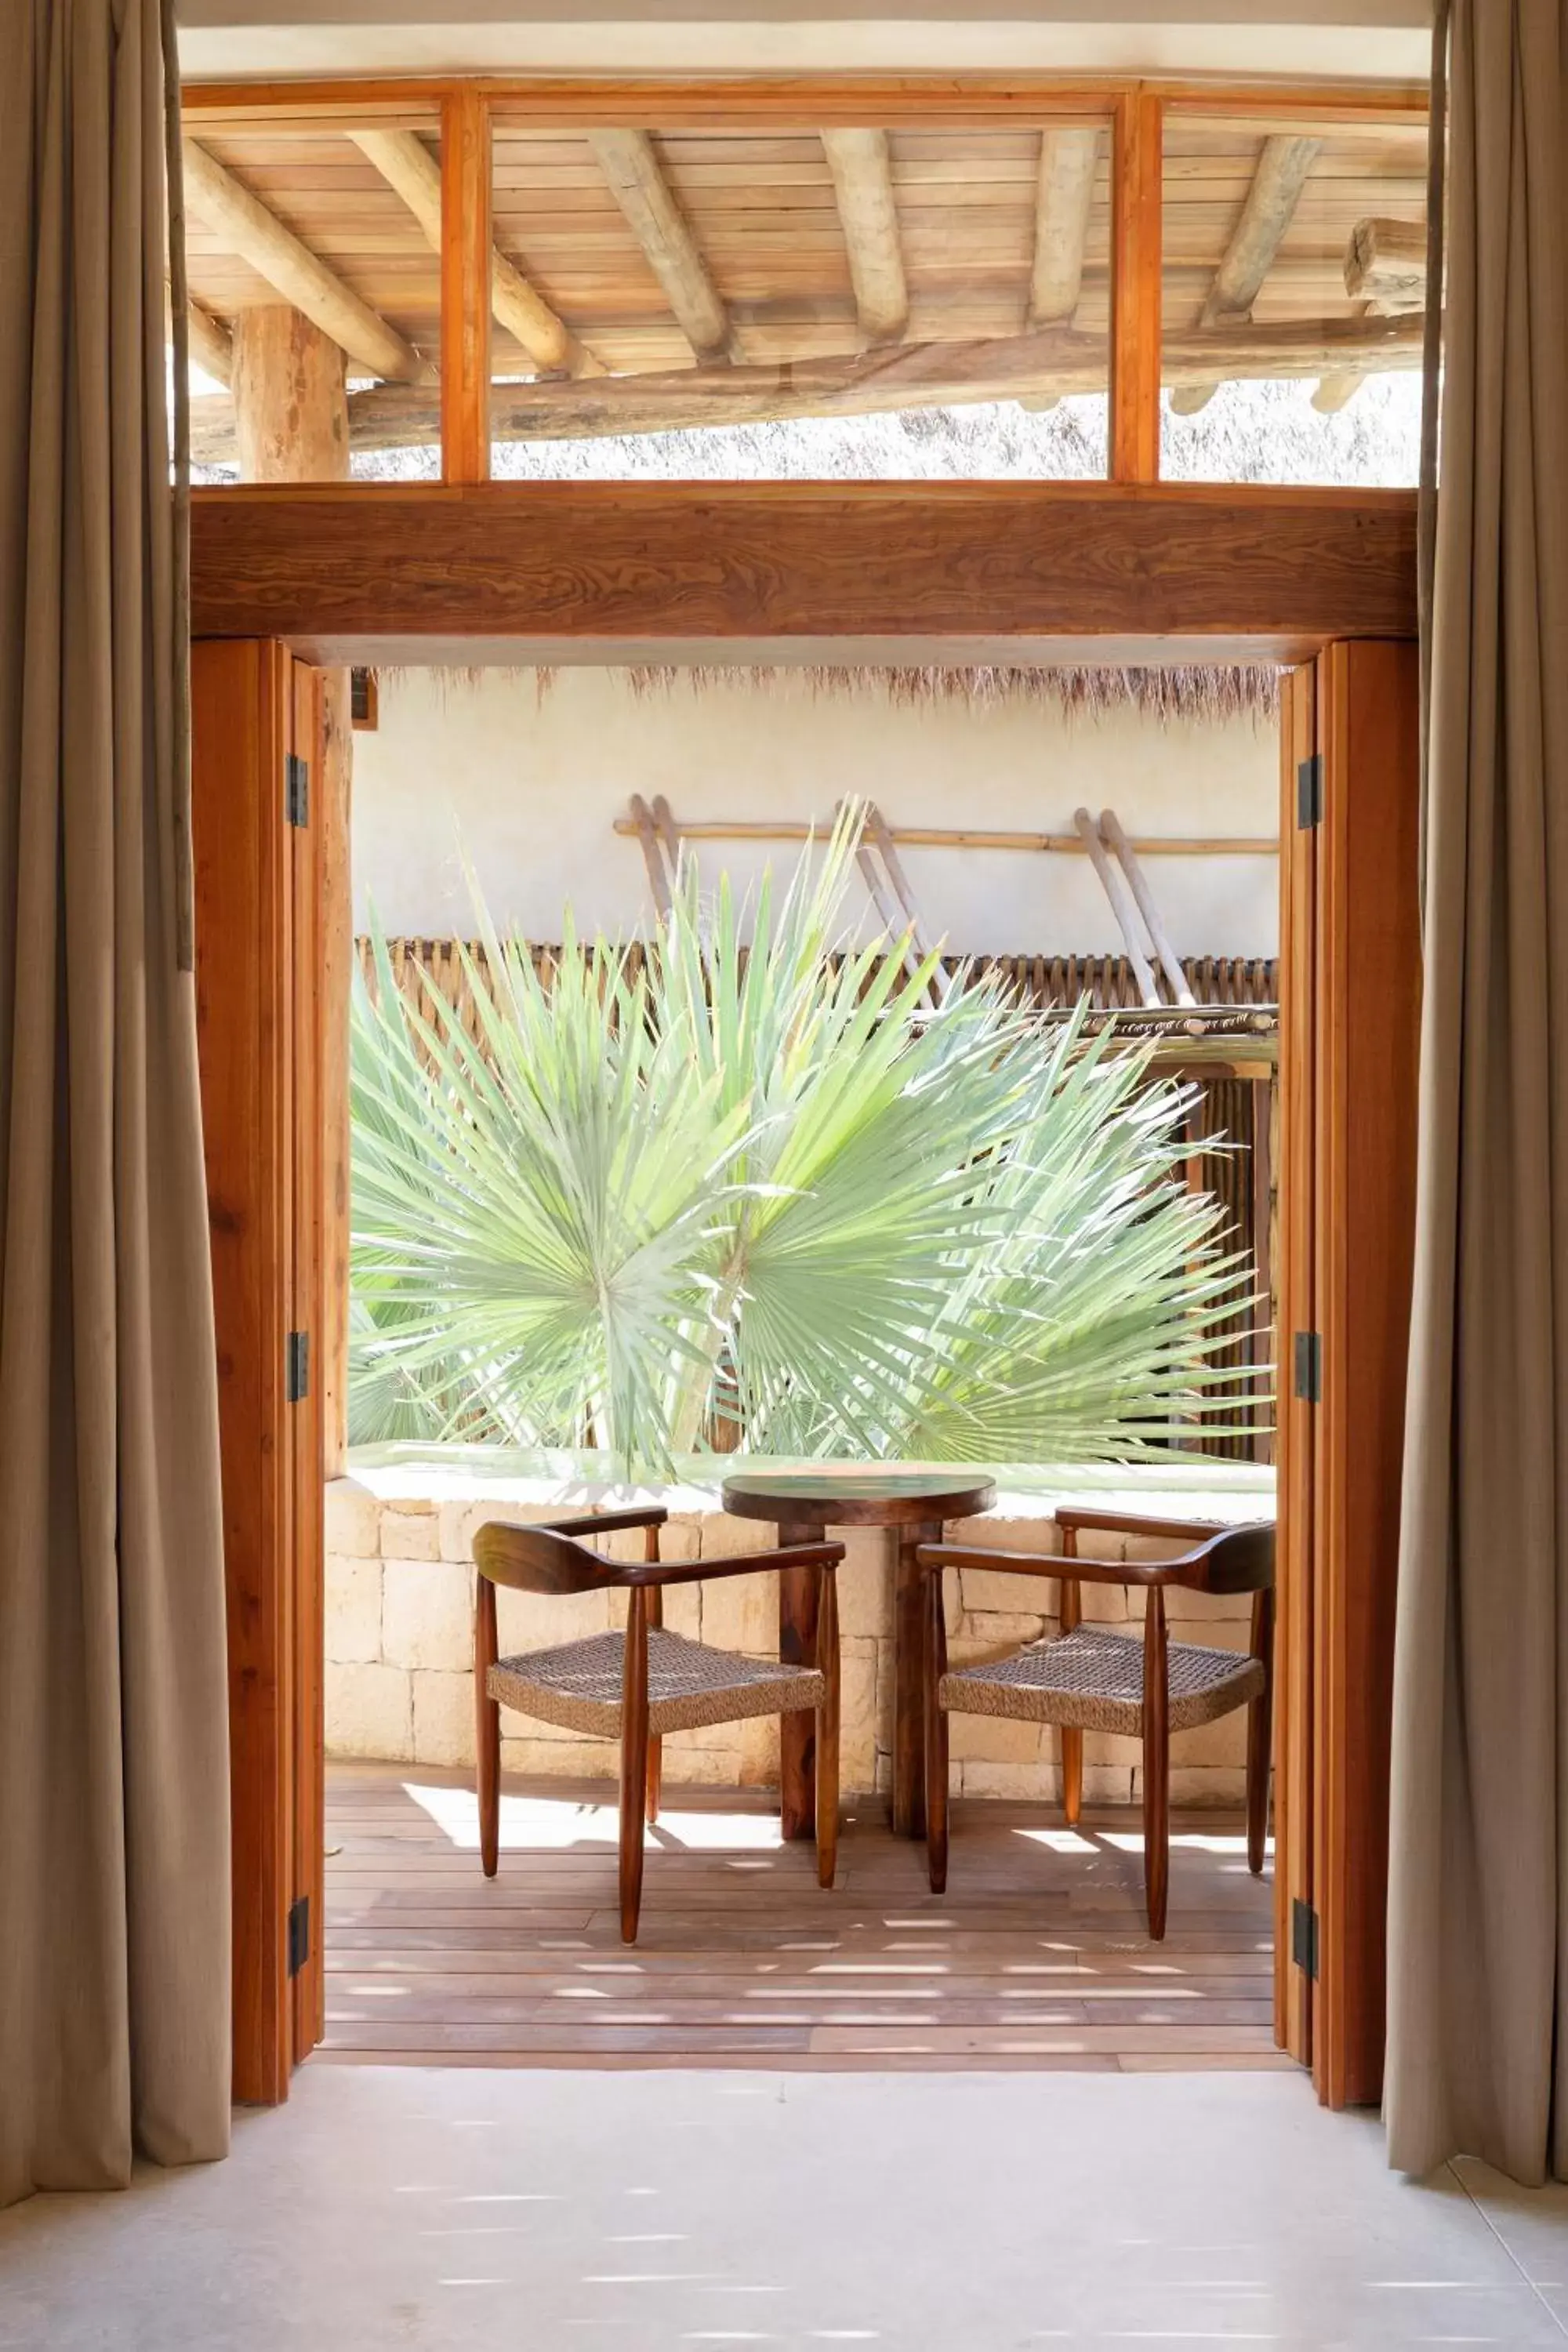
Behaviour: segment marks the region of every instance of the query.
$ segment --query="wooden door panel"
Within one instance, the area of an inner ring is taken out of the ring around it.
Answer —
[[[1275,1794],[1276,1882],[1275,1995],[1277,2040],[1304,2065],[1311,2063],[1313,1978],[1295,1958],[1295,1921],[1313,1916],[1313,1722],[1314,1408],[1295,1391],[1295,1336],[1315,1328],[1314,1278],[1316,1101],[1315,1031],[1318,828],[1301,822],[1303,783],[1311,790],[1317,749],[1317,665],[1310,663],[1287,674],[1283,683],[1281,726],[1280,887],[1280,1258],[1276,1334],[1279,1528]]]
[[[304,1390],[289,1416],[295,1512],[291,1588],[293,1616],[293,1905],[304,1905],[292,1985],[291,2053],[297,2064],[315,2047],[324,2030],[322,1921],[324,1863],[324,1541],[321,1265],[323,1210],[320,992],[322,953],[321,841],[322,674],[297,660],[291,666],[292,748],[304,771],[289,834],[291,872],[290,937],[292,1053],[292,1328],[304,1337],[300,1368]]]
[[[289,757],[313,751],[319,706],[312,674],[274,642],[197,642],[192,648],[192,761],[198,1034],[217,1347],[230,1697],[235,2099],[269,2105],[286,2098],[290,2068],[319,2036],[320,1973],[294,1966],[289,1921],[300,1895],[311,1893],[311,1939],[320,1938],[321,1480],[319,1418],[309,1401],[292,1398],[290,1336],[318,1319],[319,1122],[314,1117],[317,894],[313,847],[288,820]]]
[[[1317,1411],[1314,1513],[1314,1873],[1319,1926],[1313,2067],[1321,2095],[1334,2107],[1381,2097],[1384,2025],[1389,1773],[1395,1594],[1415,1194],[1415,1118],[1421,980],[1418,883],[1419,780],[1418,653],[1413,641],[1367,641],[1330,646],[1319,662],[1323,783],[1317,916],[1317,1199],[1314,1278],[1322,1360],[1322,1401]]]

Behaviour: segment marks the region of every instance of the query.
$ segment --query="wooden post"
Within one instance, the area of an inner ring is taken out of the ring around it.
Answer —
[[[1161,413],[1163,109],[1161,100],[1136,89],[1118,100],[1115,116],[1113,163],[1113,267],[1110,368],[1110,478],[1121,483],[1153,483],[1159,478]]]
[[[353,948],[349,848],[353,746],[350,677],[346,668],[323,672],[320,773],[311,778],[321,869],[321,924],[318,1000],[322,1025],[321,1050],[322,1330],[312,1345],[322,1400],[322,1474],[328,1478],[340,1473],[346,1444],[346,1388],[349,1189],[348,1040],[347,1007]],[[241,478],[262,483],[345,481],[350,473],[345,354],[321,330],[288,305],[249,308],[239,312],[233,335],[233,390]]]
[[[441,209],[441,425],[443,480],[470,486],[489,478],[490,328],[493,258],[491,236],[491,152],[489,110],[483,97],[471,84],[459,84],[442,102]]]

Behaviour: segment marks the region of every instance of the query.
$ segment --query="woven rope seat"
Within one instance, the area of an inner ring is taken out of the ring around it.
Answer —
[[[819,1672],[742,1655],[697,1643],[658,1627],[648,1633],[648,1730],[651,1735],[820,1706],[826,1698],[826,1677]],[[607,1633],[547,1650],[502,1658],[489,1669],[489,1696],[535,1719],[593,1734],[616,1738],[621,1728],[625,1638],[620,1633]]]
[[[1141,1738],[1143,1726],[1143,1642],[1095,1626],[1082,1626],[1069,1634],[1040,1643],[1002,1660],[952,1671],[939,1684],[939,1704],[953,1711],[1016,1718]],[[1174,1732],[1205,1724],[1261,1696],[1265,1678],[1262,1664],[1243,1654],[1172,1643],[1168,1650],[1170,1729]]]

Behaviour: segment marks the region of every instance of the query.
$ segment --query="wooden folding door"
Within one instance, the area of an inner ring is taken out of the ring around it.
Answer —
[[[1279,1339],[1282,1685],[1279,1751],[1277,2012],[1282,2043],[1311,2066],[1321,2098],[1331,2106],[1375,2100],[1381,2092],[1384,2006],[1390,1719],[1405,1370],[1415,1213],[1415,1123],[1419,1012],[1417,654],[1413,642],[1337,642],[1286,681],[1282,835],[1282,1232]]]
[[[321,2036],[323,1988],[321,1961],[322,1764],[322,1448],[319,1387],[312,1358],[321,1327],[321,1124],[319,1109],[320,831],[310,804],[321,730],[320,676],[270,641],[199,641],[193,648],[193,782],[199,1035],[218,1360],[229,1652],[235,1940],[235,2096],[268,2104],[286,2097],[290,2069]]]

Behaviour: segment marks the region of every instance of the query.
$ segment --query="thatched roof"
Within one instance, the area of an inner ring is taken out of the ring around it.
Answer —
[[[1173,721],[1223,722],[1247,717],[1259,726],[1274,723],[1279,708],[1279,671],[1269,663],[1129,667],[1089,663],[1045,667],[984,665],[833,666],[818,665],[731,666],[704,663],[636,666],[614,670],[638,695],[697,694],[739,687],[815,698],[877,698],[897,708],[954,703],[982,713],[1006,706],[1037,704],[1093,719],[1130,709],[1162,724]],[[497,670],[447,666],[440,672],[444,683],[458,688],[500,676],[510,677],[543,698],[551,692],[562,673],[551,667]],[[393,680],[405,672],[391,667],[379,674]]]

